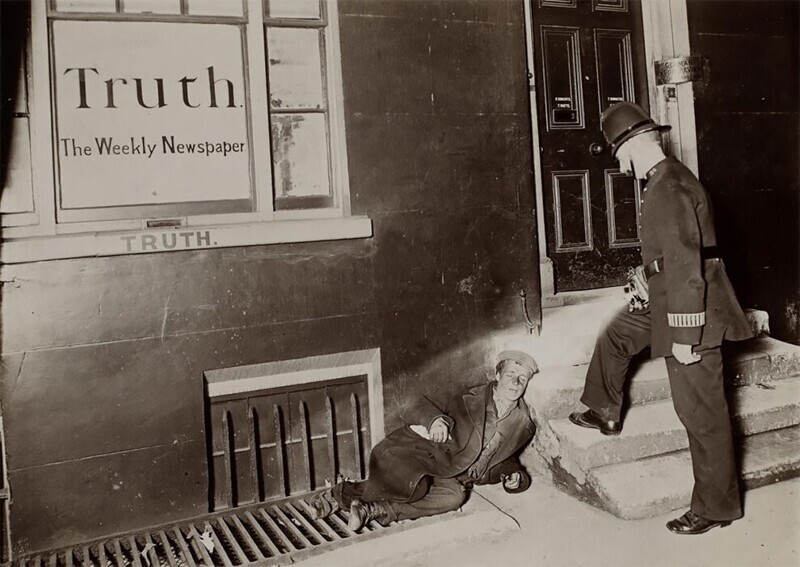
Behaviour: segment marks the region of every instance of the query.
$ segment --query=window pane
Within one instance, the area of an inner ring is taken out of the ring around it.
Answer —
[[[116,0],[56,0],[55,9],[59,11],[99,12],[116,12]]]
[[[6,182],[0,197],[0,212],[5,213],[28,212],[33,211],[33,203],[31,173],[29,133],[27,116],[20,118],[15,118],[12,124],[12,138]]]
[[[322,67],[320,51],[320,32],[315,29],[277,28],[267,27],[269,71],[270,109],[280,109],[322,109],[324,104],[322,76]]]
[[[243,5],[242,0],[189,0],[188,5],[188,13],[192,15],[205,15],[230,16],[243,17]]]
[[[320,19],[320,0],[267,0],[267,18]]]
[[[325,115],[320,113],[312,114],[283,114],[273,115],[271,129],[272,133],[275,188],[276,197],[304,197],[326,195],[330,194],[327,141]]]
[[[240,27],[234,25],[145,22],[114,22],[57,20],[53,22],[56,135],[61,209],[70,209],[245,199],[250,197],[250,161]]]
[[[142,13],[165,14],[180,14],[180,0],[125,0],[123,3],[123,10],[127,13]]]

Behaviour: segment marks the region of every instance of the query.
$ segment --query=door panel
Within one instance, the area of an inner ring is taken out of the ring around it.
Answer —
[[[569,251],[574,252],[592,250],[592,230],[589,189],[589,170],[553,172],[552,179],[554,202],[556,247],[557,252]]]
[[[545,92],[546,117],[548,130],[582,129],[585,125],[581,79],[581,66],[579,28],[551,26],[542,26],[541,30],[544,67],[543,83]]]
[[[594,156],[591,147],[606,147],[600,129],[600,114],[610,105],[625,100],[647,106],[647,89],[640,3],[632,0],[529,0],[532,9],[537,112],[542,161],[542,172],[548,257],[553,261],[556,292],[613,286],[623,283],[626,268],[639,263],[638,219],[641,189],[637,180],[621,174],[608,150]]]

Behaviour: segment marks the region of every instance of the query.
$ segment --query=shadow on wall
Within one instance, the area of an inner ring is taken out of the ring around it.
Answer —
[[[0,3],[0,25],[2,29],[0,36],[0,188],[4,188],[8,177],[11,145],[14,122],[15,99],[20,68],[29,25],[30,6],[28,0],[5,0]],[[10,559],[10,552],[8,528],[8,510],[9,502],[7,497],[0,500],[0,563],[4,563]],[[5,439],[0,445],[0,459],[4,459]],[[0,488],[6,489],[5,478],[0,478]],[[0,421],[2,418],[3,401],[0,397]],[[2,325],[0,321],[0,344],[2,344]],[[0,306],[2,306],[2,293],[0,293]],[[6,473],[4,469],[1,474],[5,477]]]
[[[30,9],[28,0],[3,0],[0,4],[0,24],[2,24],[2,34],[0,34],[0,131],[2,135],[0,139],[0,187],[5,187],[12,138],[11,134],[14,114],[14,106],[20,67],[28,28]]]

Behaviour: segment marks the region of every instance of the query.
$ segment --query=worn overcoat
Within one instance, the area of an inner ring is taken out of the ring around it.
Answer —
[[[493,382],[475,387],[444,402],[430,397],[423,397],[407,406],[400,416],[406,425],[394,431],[371,450],[368,479],[364,482],[362,497],[365,501],[380,501],[384,500],[403,501],[411,499],[422,482],[434,477],[447,478],[455,477],[466,471],[477,459],[482,448],[487,404],[492,395]],[[490,461],[488,470],[478,484],[499,482],[499,471],[508,474],[520,466],[514,455],[533,437],[535,428],[524,400],[519,399],[523,410],[507,417],[518,421],[510,428],[514,433],[504,440]],[[442,444],[425,439],[410,429],[411,425],[423,425],[428,428],[439,415],[449,417],[451,421],[450,439]]]
[[[663,259],[663,271],[649,278],[651,321],[651,356],[656,357],[670,356],[672,343],[695,345],[695,350],[717,347],[723,340],[742,340],[752,337],[752,332],[731,286],[721,259],[703,259],[718,254],[711,252],[717,245],[711,207],[707,193],[692,172],[675,158],[670,157],[657,164],[651,171],[645,186],[641,214],[641,237],[643,261],[645,265],[657,259]]]

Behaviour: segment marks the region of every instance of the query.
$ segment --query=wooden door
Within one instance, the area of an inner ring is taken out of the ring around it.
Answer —
[[[525,0],[531,2],[533,27],[536,98],[541,156],[548,257],[553,261],[556,292],[614,286],[623,283],[626,268],[640,263],[638,219],[641,185],[633,177],[621,175],[607,148],[600,130],[600,115],[606,107],[623,100],[636,102],[647,108],[647,91],[641,8],[638,0]]]

